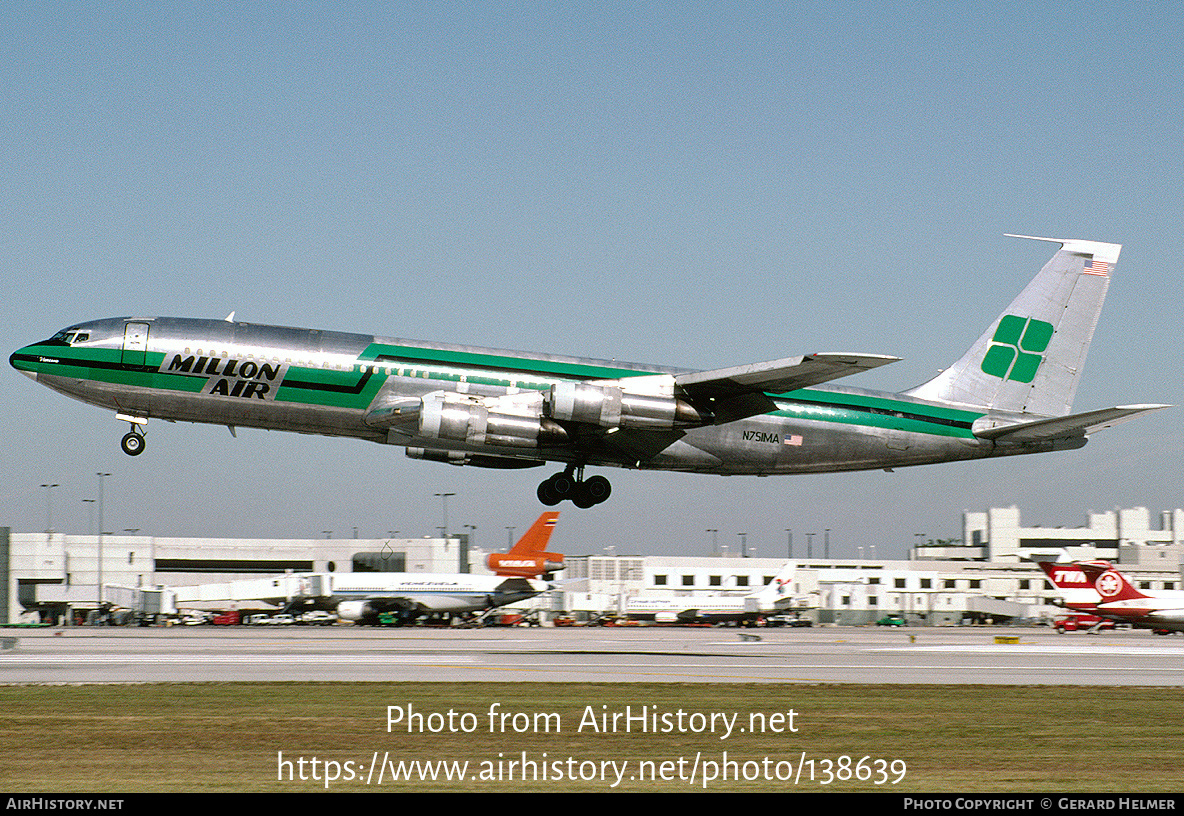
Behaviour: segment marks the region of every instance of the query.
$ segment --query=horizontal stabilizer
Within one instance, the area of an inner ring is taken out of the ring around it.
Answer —
[[[985,417],[975,422],[976,426],[983,422],[984,427],[974,427],[976,437],[1011,443],[1022,443],[1088,436],[1096,431],[1103,430],[1141,415],[1172,406],[1160,404],[1146,404],[1114,407],[1061,417],[989,428],[989,421]]]
[[[768,393],[784,393],[847,376],[900,360],[894,356],[835,353],[820,353],[700,372],[681,374],[675,377],[675,385],[698,407],[709,401],[716,401],[713,410],[717,422],[724,422],[775,410],[777,406],[764,395]]]

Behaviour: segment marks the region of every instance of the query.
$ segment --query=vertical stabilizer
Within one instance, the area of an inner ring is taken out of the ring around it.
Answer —
[[[508,554],[519,555],[532,555],[544,552],[557,522],[560,512],[550,511],[541,514],[527,531],[510,550]]]
[[[564,568],[564,554],[545,552],[560,512],[550,511],[542,513],[527,531],[507,553],[491,553],[486,560],[487,567],[497,575],[531,578],[548,575]]]
[[[1009,235],[1061,244],[1059,251],[973,345],[960,360],[933,379],[905,393],[918,398],[1049,417],[1068,415],[1078,382],[1121,245],[1083,240],[1066,240]]]
[[[1118,601],[1124,601],[1144,599],[1151,597],[1136,588],[1124,574],[1120,572],[1107,562],[1083,562],[1079,565],[1087,578],[1093,585],[1103,602],[1108,603]]]
[[[787,602],[793,598],[792,582],[796,572],[796,564],[788,562],[774,577],[770,582],[749,596],[764,599],[774,603],[778,601]]]

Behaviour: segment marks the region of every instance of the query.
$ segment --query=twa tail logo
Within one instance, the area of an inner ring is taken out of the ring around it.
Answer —
[[[1038,564],[1056,588],[1092,588],[1092,582],[1081,568],[1074,564],[1058,564],[1053,562],[1043,561]]]
[[[1052,577],[1055,584],[1059,585],[1067,585],[1088,586],[1089,582],[1084,573],[1080,570],[1075,570],[1063,569],[1061,570],[1054,570]]]

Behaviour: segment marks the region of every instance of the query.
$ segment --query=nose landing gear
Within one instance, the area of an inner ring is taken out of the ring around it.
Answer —
[[[143,435],[137,431],[133,430],[125,435],[121,441],[121,448],[128,456],[137,456],[141,454],[145,448],[145,439]]]
[[[570,499],[578,508],[587,509],[608,499],[611,493],[611,485],[608,479],[599,475],[593,476],[585,480],[583,476],[583,466],[570,465],[562,472],[554,475],[542,482],[537,489],[537,496],[542,503],[548,506],[553,506]]]
[[[146,424],[147,419],[128,415],[118,414],[115,418],[131,422],[131,429],[121,440],[121,448],[128,456],[138,456],[144,451],[146,444],[145,437],[139,426]]]

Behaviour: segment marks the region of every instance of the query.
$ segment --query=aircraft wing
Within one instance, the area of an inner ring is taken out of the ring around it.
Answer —
[[[417,600],[404,596],[385,594],[381,592],[366,596],[365,601],[375,608],[384,611],[392,611],[396,610],[405,611],[422,611],[425,607]]]
[[[771,361],[708,371],[680,374],[675,377],[675,384],[696,406],[710,406],[718,424],[776,410],[776,405],[767,393],[783,393],[847,376],[900,360],[894,356],[835,353],[818,353]]]
[[[1161,404],[1145,404],[1114,407],[1060,417],[994,427],[974,428],[973,433],[980,438],[1019,443],[1087,436],[1097,431],[1106,429],[1123,422],[1153,411],[1173,406]]]

